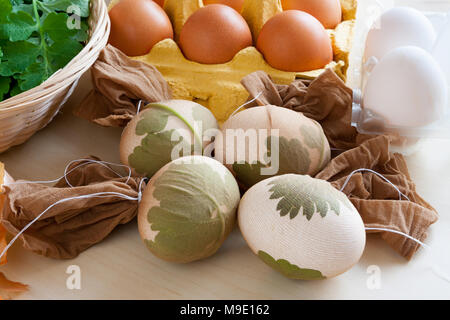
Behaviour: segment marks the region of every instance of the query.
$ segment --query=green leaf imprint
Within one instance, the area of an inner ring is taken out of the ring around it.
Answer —
[[[320,158],[318,162],[318,165],[316,169],[317,172],[323,169],[329,160],[329,158],[326,158],[326,154],[327,148],[325,147],[327,144],[326,137],[320,124],[314,121],[316,127],[306,126],[301,126],[300,131],[304,138],[305,143],[309,148],[318,150],[320,154]],[[311,133],[312,130],[317,130],[316,134]]]
[[[261,175],[261,169],[267,167],[267,165],[263,164],[259,161],[253,164],[250,164],[246,162],[241,164],[237,163],[233,164],[232,168],[235,173],[238,180],[243,183],[244,183],[248,188],[269,177]]]
[[[136,135],[141,136],[146,135],[142,140],[141,145],[136,147],[129,156],[128,160],[131,166],[139,173],[151,177],[161,168],[172,160],[172,149],[179,144],[192,151],[193,146],[189,144],[180,136],[178,140],[173,139],[176,130],[173,129],[164,131],[168,123],[168,119],[172,114],[168,111],[164,109],[153,107],[144,112],[136,127]]]
[[[239,198],[239,191],[233,176],[228,172],[224,177],[213,167],[206,163],[172,163],[154,183],[153,197],[159,201],[159,206],[152,207],[148,213],[148,220],[153,231],[159,231],[154,240],[147,239],[146,244],[155,254],[169,261],[184,262],[192,261],[206,257],[216,252],[232,229],[235,221],[235,214]]]
[[[341,209],[341,204],[347,206],[351,209],[349,202],[345,195],[332,187],[331,185],[324,181],[314,179],[308,176],[292,175],[285,175],[268,182],[272,186],[269,191],[272,192],[270,199],[280,199],[278,203],[277,208],[281,217],[288,215],[292,219],[296,217],[300,211],[310,221],[314,213],[319,213],[323,219],[330,210],[332,210],[339,216]]]
[[[316,270],[310,269],[299,268],[298,266],[292,264],[288,261],[283,259],[276,260],[266,252],[259,250],[258,255],[265,263],[271,267],[284,275],[289,278],[303,280],[315,280],[326,279],[321,272]]]
[[[289,140],[284,137],[269,136],[266,141],[267,153],[265,156],[265,160],[269,160],[272,153],[272,138],[275,146],[278,144],[279,148],[279,168],[277,173],[273,175],[261,175],[261,168],[267,168],[271,166],[271,160],[266,164],[259,161],[255,163],[249,164],[248,162],[242,163],[235,163],[232,167],[238,180],[243,183],[248,187],[250,187],[263,180],[276,175],[281,175],[291,173],[304,174],[308,173],[309,168],[311,164],[311,160],[308,151],[298,139],[293,139]]]

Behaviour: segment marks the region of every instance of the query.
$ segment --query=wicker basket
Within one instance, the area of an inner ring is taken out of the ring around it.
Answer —
[[[73,59],[62,69],[58,71],[42,84],[36,87],[18,95],[8,99],[0,103],[0,153],[5,151],[11,147],[23,143],[39,130],[43,128],[50,122],[70,96],[77,85],[79,79],[92,65],[97,59],[100,52],[105,46],[108,40],[110,28],[110,22],[107,10],[107,6],[104,0],[91,0],[91,12],[89,20],[90,32],[90,40],[79,54]]]

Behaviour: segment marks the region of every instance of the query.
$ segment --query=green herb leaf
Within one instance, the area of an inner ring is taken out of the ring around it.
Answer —
[[[0,77],[0,101],[2,100],[5,95],[9,92],[11,79],[8,77]]]
[[[89,16],[89,0],[78,0],[74,1],[62,0],[0,0],[0,76],[2,80],[0,96],[0,101],[6,96],[12,96],[37,86],[50,77],[53,73],[67,65],[83,48],[82,42],[88,38],[88,27],[85,18],[81,18],[76,29],[71,28],[70,22],[74,14],[79,16],[74,18]]]
[[[18,81],[19,86],[22,91],[25,91],[35,87],[42,83],[45,79],[47,75],[47,71],[44,64],[40,63],[35,63],[27,67],[26,72],[16,77]]]
[[[14,12],[10,14],[8,19],[8,23],[2,25],[3,33],[10,41],[18,41],[25,40],[29,38],[33,32],[37,31],[38,29],[37,23],[29,13],[22,11]]]
[[[57,13],[53,12],[48,14],[44,21],[42,25],[42,31],[46,32],[51,39],[56,42],[68,39],[73,37],[79,32],[75,29],[69,29],[67,25],[68,15],[64,13]]]
[[[0,76],[10,76],[19,73],[24,72],[31,64],[35,62],[39,54],[39,47],[36,45],[27,41],[20,41],[16,42],[8,42],[2,47],[3,53],[2,62],[0,65]]]
[[[12,6],[10,0],[0,0],[0,22],[4,23],[5,22],[7,21],[7,18],[10,13],[12,10]]]
[[[52,65],[52,73],[57,71],[57,70],[62,68],[68,63],[82,50],[83,46],[78,42],[71,39],[67,39],[62,41],[56,42],[48,48],[48,56]]]
[[[40,3],[41,8],[48,11],[63,11],[70,14],[75,14],[81,17],[88,17],[90,13],[89,4],[89,0],[45,0]]]

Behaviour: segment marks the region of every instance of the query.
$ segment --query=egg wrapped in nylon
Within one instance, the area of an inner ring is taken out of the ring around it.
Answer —
[[[169,100],[147,105],[139,114],[128,123],[122,134],[120,145],[120,154],[121,162],[131,168],[135,174],[151,177],[162,167],[173,160],[182,156],[187,156],[195,154],[201,154],[212,141],[204,134],[210,131],[218,130],[218,124],[211,111],[197,103],[185,100]]]
[[[247,191],[240,202],[238,216],[239,227],[247,243],[253,252],[265,263],[288,278],[307,280],[317,280],[335,277],[347,271],[358,262],[364,250],[366,236],[363,222],[359,214],[346,195],[336,189],[329,182],[302,175],[289,174],[277,177],[273,177],[260,182]]]

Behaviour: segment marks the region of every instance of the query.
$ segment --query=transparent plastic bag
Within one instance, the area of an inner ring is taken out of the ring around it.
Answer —
[[[370,17],[359,22],[357,29],[360,33],[359,38],[364,40],[354,44],[354,53],[351,60],[354,66],[351,70],[350,86],[354,89],[354,95],[352,123],[360,133],[373,134],[393,133],[407,138],[412,142],[420,138],[430,137],[437,138],[450,138],[450,0],[433,1],[419,0],[370,0],[361,2],[359,9],[365,17]],[[436,31],[437,38],[430,53],[438,63],[446,78],[448,94],[447,102],[442,104],[442,112],[438,119],[426,125],[390,125],[390,120],[364,107],[364,93],[371,71],[380,62],[373,58],[363,61],[366,35],[382,13],[396,6],[405,6],[417,9],[427,17]]]

